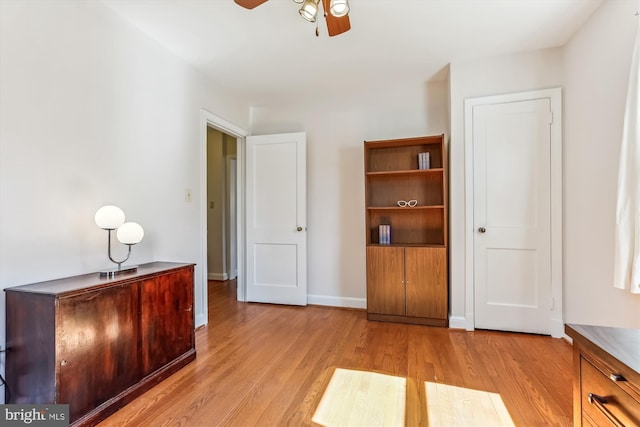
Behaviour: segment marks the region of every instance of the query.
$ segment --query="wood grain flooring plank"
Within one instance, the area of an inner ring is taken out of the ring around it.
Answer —
[[[314,426],[312,418],[336,369],[349,369],[383,374],[406,378],[405,425],[412,426],[428,426],[426,380],[440,385],[460,387],[463,394],[475,391],[493,393],[492,398],[501,398],[516,426],[571,426],[572,409],[571,384],[571,346],[566,342],[548,337],[479,330],[472,332],[424,326],[367,321],[365,311],[315,306],[295,307],[236,302],[235,281],[213,282],[209,284],[209,323],[196,331],[197,359],[102,422],[99,427],[187,426],[191,427],[236,426]]]
[[[265,367],[264,378],[259,387],[254,387],[225,418],[219,425],[237,425],[239,419],[250,425],[258,425],[262,423],[269,425],[282,425],[283,414],[291,405],[297,394],[289,393],[291,389],[298,390],[302,386],[312,367],[318,360],[322,360],[327,350],[323,344],[331,341],[330,331],[331,327],[325,323],[326,329],[309,327],[301,332],[295,339],[292,337],[287,347],[283,349],[280,359],[274,361]],[[319,321],[317,313],[313,313],[310,318],[313,323]]]

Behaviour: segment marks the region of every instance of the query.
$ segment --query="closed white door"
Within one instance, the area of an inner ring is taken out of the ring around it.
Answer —
[[[474,304],[476,328],[550,334],[550,319],[552,306],[551,259],[551,110],[549,98],[475,106],[472,111],[474,209],[473,213],[474,235]]]
[[[306,220],[306,137],[304,133],[252,136],[246,138],[246,171],[247,265],[247,301],[299,305],[306,305],[307,299]]]

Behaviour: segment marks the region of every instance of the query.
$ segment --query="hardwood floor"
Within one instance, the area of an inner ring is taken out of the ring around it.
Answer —
[[[315,425],[311,420],[335,369],[340,368],[369,371],[407,378],[406,425],[429,425],[426,416],[425,381],[500,394],[515,426],[572,426],[571,346],[563,340],[540,336],[488,331],[470,332],[433,327],[367,321],[365,311],[314,306],[296,307],[236,302],[235,282],[209,282],[209,324],[196,332],[196,360],[102,422],[99,426],[292,426]]]

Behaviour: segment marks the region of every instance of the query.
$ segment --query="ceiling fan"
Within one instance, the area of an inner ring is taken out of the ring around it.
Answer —
[[[309,22],[315,22],[317,17],[319,4],[322,1],[324,10],[324,14],[328,30],[329,37],[332,37],[350,31],[349,8],[348,0],[292,0],[295,2],[302,5],[299,11],[300,15]],[[266,2],[268,0],[233,0],[239,5],[248,9],[252,9]],[[316,35],[318,35],[317,28]]]

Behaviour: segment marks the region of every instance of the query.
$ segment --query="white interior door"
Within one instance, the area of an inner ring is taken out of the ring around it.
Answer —
[[[307,299],[306,220],[306,137],[304,133],[293,133],[276,135],[252,136],[246,138],[246,165],[247,265],[247,301],[299,305],[306,305]]]
[[[472,111],[474,209],[473,213],[474,235],[474,289],[475,328],[481,328],[536,333],[550,334],[552,302],[551,257],[551,109],[549,99],[534,99],[524,101],[475,106]]]

